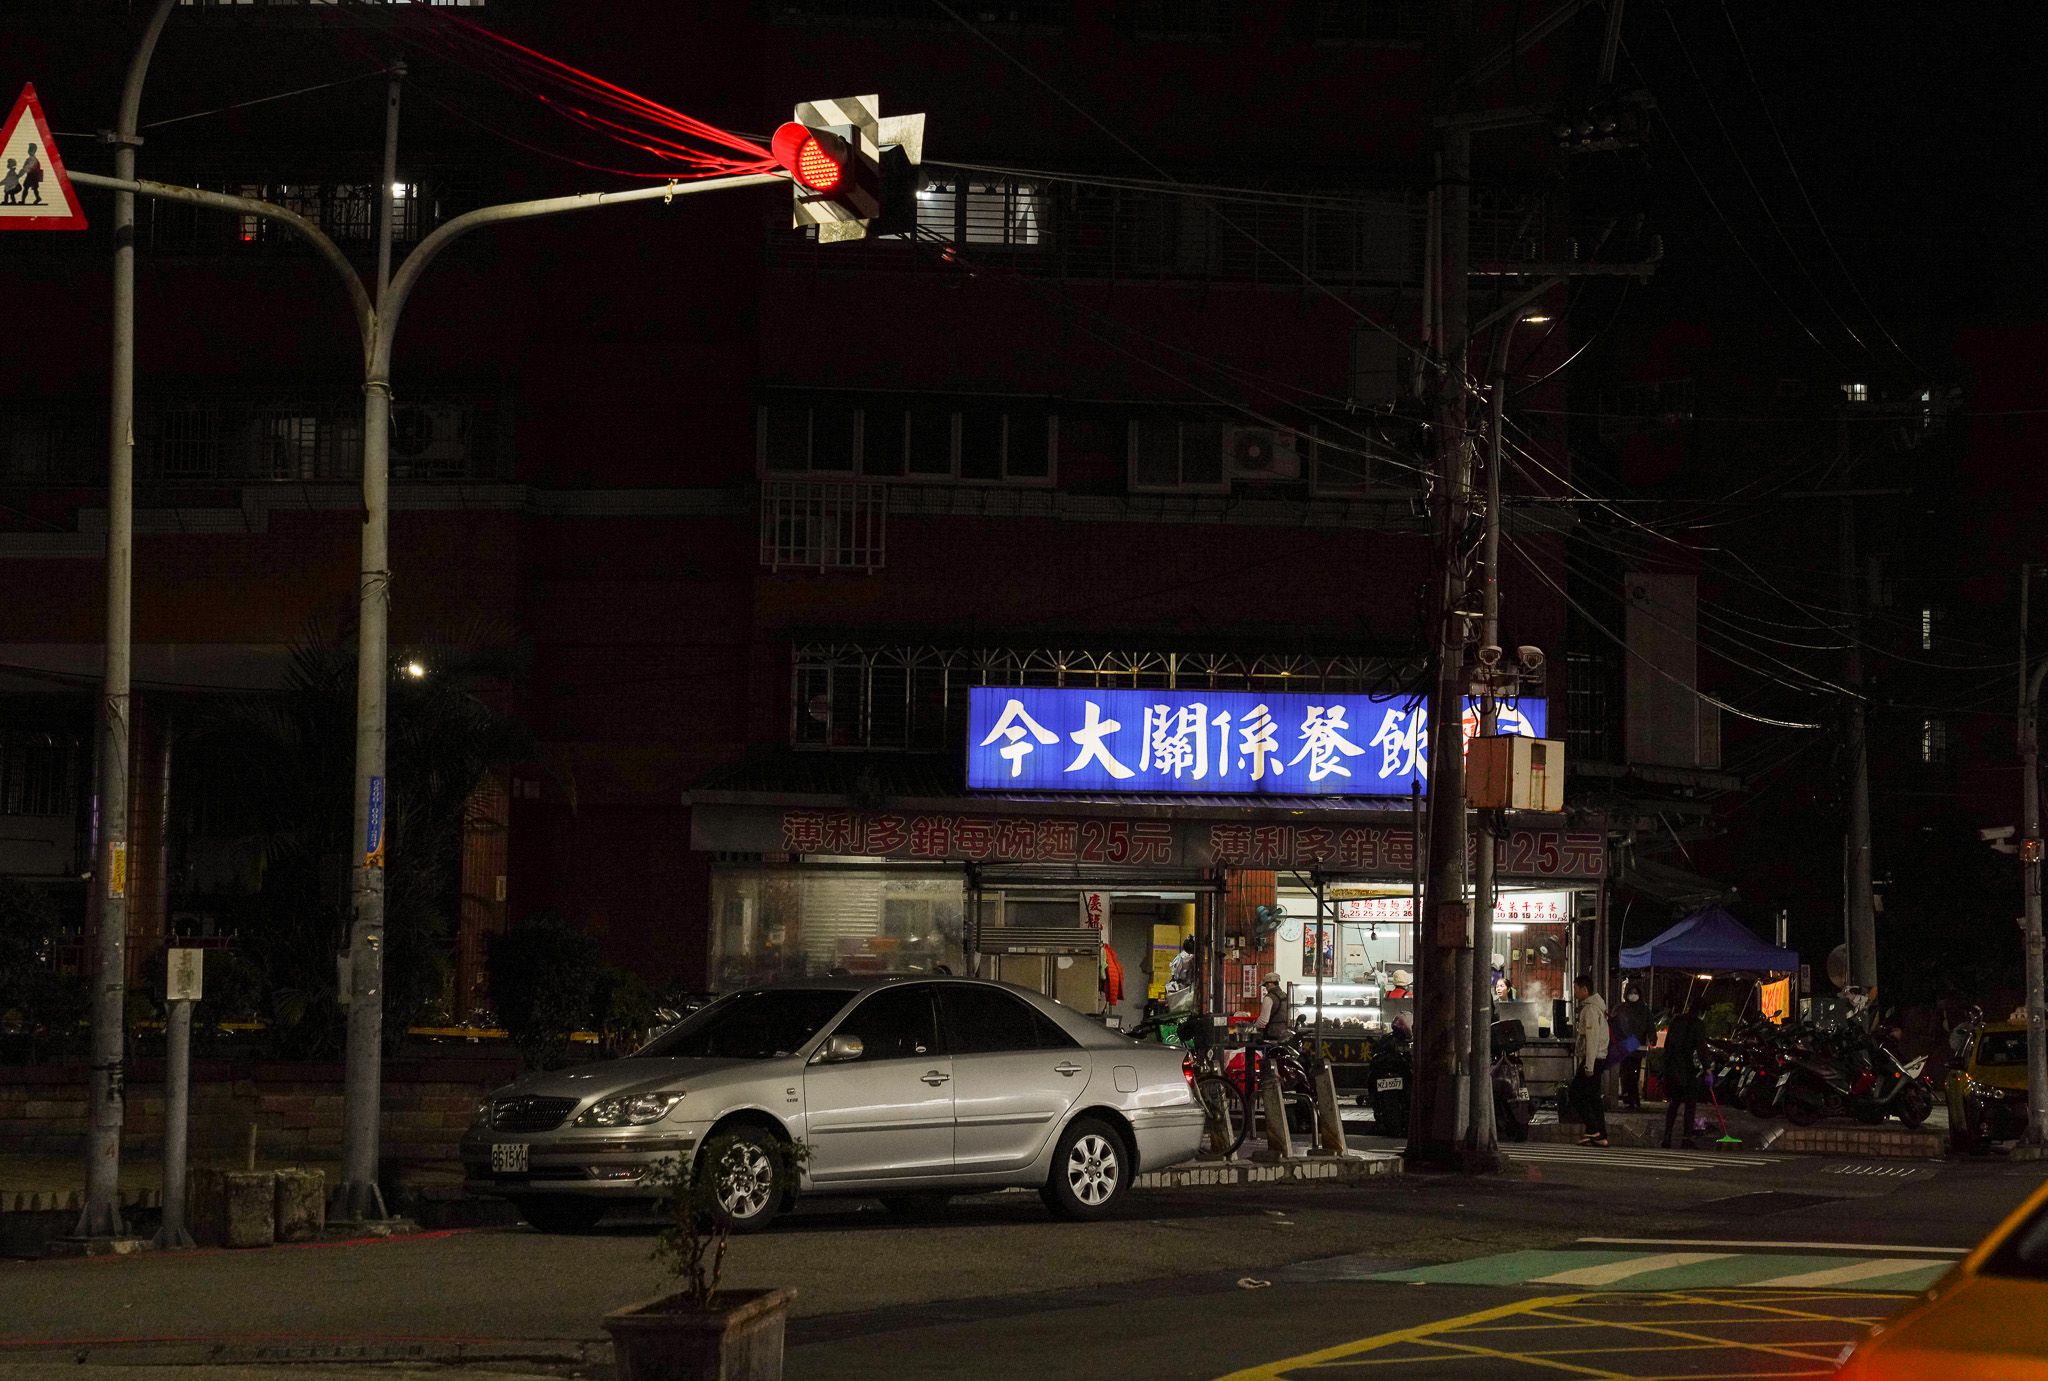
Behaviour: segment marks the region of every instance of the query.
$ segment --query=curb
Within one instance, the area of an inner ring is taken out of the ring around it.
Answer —
[[[1345,1183],[1404,1173],[1404,1164],[1398,1155],[1376,1152],[1354,1152],[1344,1157],[1297,1158],[1278,1162],[1243,1162],[1189,1163],[1139,1175],[1131,1185],[1135,1190],[1262,1185],[1285,1183]]]

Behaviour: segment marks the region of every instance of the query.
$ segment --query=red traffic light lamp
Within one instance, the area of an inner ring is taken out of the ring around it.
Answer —
[[[833,130],[808,126],[797,122],[788,122],[778,128],[771,142],[771,150],[777,162],[788,171],[799,186],[811,192],[829,194],[840,190],[847,181],[854,154],[850,143]]]
[[[792,121],[779,126],[770,143],[774,159],[790,176],[794,198],[792,225],[797,228],[811,227],[820,242],[861,239],[873,234],[904,234],[915,226],[914,187],[916,165],[921,162],[924,115],[880,117],[878,96],[864,96],[798,103]]]

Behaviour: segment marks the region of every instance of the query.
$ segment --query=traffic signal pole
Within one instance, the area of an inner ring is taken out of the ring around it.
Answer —
[[[385,776],[388,678],[389,562],[389,337],[381,328],[374,336],[363,385],[364,417],[361,478],[364,504],[358,582],[358,681],[351,882],[350,977],[345,1068],[343,1171],[330,1216],[347,1222],[388,1217],[377,1179],[381,1116],[382,983],[385,894]],[[387,87],[386,127],[381,179],[374,306],[380,327],[386,318],[393,245],[398,126],[404,63],[393,65]]]
[[[100,901],[91,1001],[89,1113],[86,1142],[86,1198],[73,1234],[84,1239],[123,1236],[119,1190],[120,1144],[124,1115],[126,941],[128,924],[128,777],[132,690],[133,419],[135,300],[134,197],[120,193],[115,200],[112,312],[104,677],[100,712],[98,792],[92,882]],[[128,67],[115,130],[101,136],[113,144],[117,177],[133,180],[141,92],[157,41],[176,0],[159,0]]]
[[[358,736],[355,825],[355,911],[352,921],[344,1182],[336,1195],[333,1218],[382,1216],[383,1205],[376,1183],[381,1097],[383,861],[370,865],[369,800],[389,798],[384,775],[385,691],[388,677],[387,624],[391,580],[388,557],[388,461],[390,364],[397,326],[407,299],[428,266],[454,239],[482,226],[643,201],[789,182],[785,173],[750,174],[488,206],[455,217],[421,240],[394,272],[390,264],[398,74],[394,74],[389,93],[377,294],[374,300],[347,256],[316,224],[270,202],[127,178],[71,172],[76,184],[112,190],[126,199],[143,196],[280,220],[302,235],[343,280],[356,320],[364,360],[365,422],[363,477],[365,513],[359,593],[363,620],[359,635]],[[100,1021],[104,982],[95,989],[94,1066],[95,1114],[89,1141],[89,1176],[104,1177],[106,1212],[98,1217],[90,1199],[79,1233],[103,1235],[118,1228],[120,982],[126,907],[119,927],[102,918],[101,972],[113,974],[115,999],[111,1023]],[[122,593],[122,765],[125,770],[126,595],[124,555]],[[104,1084],[113,1090],[111,1132],[102,1134],[99,1109]],[[101,1030],[112,1032],[112,1058],[101,1056]],[[112,1147],[102,1172],[100,1148],[110,1135]],[[124,129],[133,125],[133,109],[126,109]],[[125,465],[126,455],[116,446],[116,465]],[[102,800],[103,835],[108,807]]]

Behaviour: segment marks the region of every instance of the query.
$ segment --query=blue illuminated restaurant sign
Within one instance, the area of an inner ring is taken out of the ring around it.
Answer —
[[[976,687],[969,692],[967,785],[974,789],[1270,795],[1400,795],[1428,775],[1428,712],[1420,697],[1218,691]],[[1541,699],[1525,699],[1500,706],[1499,731],[1543,738],[1547,707]],[[1477,728],[1476,700],[1467,700],[1464,729],[1468,740]]]

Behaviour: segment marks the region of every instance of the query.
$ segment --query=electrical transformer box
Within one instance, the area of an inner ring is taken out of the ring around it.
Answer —
[[[1477,809],[1507,809],[1556,813],[1563,810],[1565,765],[1563,741],[1513,735],[1472,738],[1466,749],[1466,803]]]

